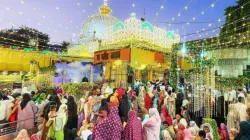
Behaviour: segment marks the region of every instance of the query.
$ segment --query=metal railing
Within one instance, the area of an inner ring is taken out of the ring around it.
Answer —
[[[4,123],[0,124],[0,137],[6,135],[18,132],[20,130],[17,130],[17,124],[24,121],[30,120],[34,120],[34,118],[28,118],[30,119],[19,120],[17,121]],[[34,121],[34,127],[32,128],[37,128],[37,126],[38,122]]]

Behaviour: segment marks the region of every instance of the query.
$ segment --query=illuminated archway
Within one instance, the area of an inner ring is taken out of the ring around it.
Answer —
[[[172,38],[174,41],[175,37],[175,36],[173,32],[169,31],[168,31],[166,35],[167,38]]]
[[[142,26],[141,27],[144,31],[145,28],[149,28],[150,31],[153,32],[153,26],[148,22],[143,22]]]
[[[114,25],[113,32],[116,32],[120,27],[120,29],[124,29],[125,27],[123,23],[122,22],[118,22]]]

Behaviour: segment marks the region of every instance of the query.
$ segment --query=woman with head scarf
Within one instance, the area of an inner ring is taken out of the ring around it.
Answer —
[[[220,136],[220,140],[229,140],[228,132],[227,127],[224,123],[222,123],[220,124],[220,128],[218,128],[218,129]]]
[[[46,94],[45,93],[41,93],[39,97],[38,97],[36,101],[36,105],[38,106],[38,124],[39,124],[43,123],[43,119],[45,118],[42,117],[43,113],[45,107],[48,102],[46,99]]]
[[[150,98],[148,91],[145,95],[144,100],[145,103],[144,104],[146,109],[149,110],[151,107],[151,96]]]
[[[176,114],[181,114],[181,108],[184,97],[184,94],[180,92],[177,94],[176,107]]]
[[[70,129],[77,128],[78,117],[77,112],[77,105],[75,101],[73,96],[69,96],[68,99],[67,103],[68,113],[68,120],[66,125],[65,128]]]
[[[150,118],[148,120],[144,125],[143,127],[143,131],[144,139],[151,140],[159,140],[160,137],[159,136],[160,132],[161,120],[158,110],[156,108],[152,108],[150,109],[149,110],[149,114]]]
[[[32,99],[31,98],[29,94],[23,94],[23,99],[19,105],[18,108],[18,117],[17,130],[28,129],[30,129],[34,127],[37,110],[37,108],[34,102],[30,100]]]
[[[246,121],[242,121],[240,124],[240,129],[239,134],[236,139],[237,140],[249,140],[250,138],[250,124]]]
[[[112,107],[110,110],[110,115],[109,113],[108,117],[98,124],[97,125],[93,133],[92,138],[92,139],[97,140],[119,140],[121,139],[122,131],[122,124],[118,112],[119,114],[118,108],[116,107]]]
[[[179,123],[178,125],[178,129],[175,131],[177,131],[176,136],[177,140],[183,140],[184,138],[184,134],[185,126],[183,124]]]
[[[56,139],[57,140],[63,140],[64,138],[64,128],[67,122],[67,116],[66,114],[67,106],[66,104],[62,104],[59,109],[56,113],[56,115],[52,115],[52,111],[50,111],[49,115],[47,116],[49,116],[49,120],[46,124],[47,127],[49,127],[49,130],[47,135],[47,139],[51,137],[55,137]],[[50,109],[52,110],[54,109]]]
[[[96,124],[97,123],[98,115],[99,110],[101,106],[101,102],[102,98],[101,96],[97,96],[96,98],[95,96],[95,104],[94,104],[92,109],[91,112],[90,122]]]
[[[158,111],[159,105],[159,94],[157,93],[153,96],[152,101],[152,108],[156,108]]]
[[[172,120],[168,113],[166,109],[162,107],[161,110],[162,116],[164,117],[165,121],[167,121],[169,125],[172,125]]]
[[[189,129],[185,129],[183,132],[184,132],[184,140],[192,140],[192,134],[190,130]]]
[[[206,139],[209,140],[213,140],[213,130],[210,124],[208,123],[203,124],[201,125],[201,129],[205,131],[206,135]]]
[[[235,113],[236,112],[235,108],[235,104],[229,104],[228,108],[227,121],[227,126],[229,130],[232,128],[236,128],[235,117],[236,116]]]
[[[126,126],[125,127],[125,128],[122,139],[125,140],[142,140],[142,129],[141,122],[137,117],[136,112],[133,110],[131,110],[128,114],[128,121]]]
[[[13,140],[30,140],[29,135],[27,131],[28,130],[22,129],[18,134],[16,138]]]
[[[122,99],[119,106],[119,114],[121,118],[123,117],[126,123],[128,118],[129,107],[128,96],[125,94],[123,94],[122,97]]]
[[[172,136],[171,132],[168,130],[169,124],[165,121],[164,120],[163,125],[164,129],[161,131],[161,135],[163,139],[164,140],[170,140],[174,139]]]
[[[192,138],[193,140],[198,136],[199,130],[200,130],[195,121],[190,121],[189,125],[190,123],[190,127],[188,129],[190,130],[192,134]]]
[[[102,123],[102,119],[103,121],[106,117],[107,118],[109,111],[108,102],[107,104],[107,99],[102,99],[101,102],[101,107],[99,109],[98,117],[97,121],[98,125],[101,121]]]

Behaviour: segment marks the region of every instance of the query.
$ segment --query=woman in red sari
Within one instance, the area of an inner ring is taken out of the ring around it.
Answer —
[[[170,126],[172,125],[172,121],[171,117],[168,113],[166,109],[163,107],[161,108],[161,112],[165,120],[166,121],[167,121]]]
[[[151,99],[148,92],[145,94],[144,101],[145,102],[144,105],[145,107],[148,111],[151,107]]]

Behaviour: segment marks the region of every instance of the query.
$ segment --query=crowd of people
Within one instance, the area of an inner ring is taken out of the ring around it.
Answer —
[[[0,126],[5,127],[2,124],[6,122],[11,122],[10,126],[20,131],[15,140],[37,139],[46,140],[217,140],[214,136],[215,132],[210,123],[203,123],[200,127],[189,117],[189,107],[191,103],[181,90],[177,93],[171,87],[162,85],[149,84],[147,88],[141,84],[135,84],[134,88],[128,87],[128,91],[121,87],[111,89],[109,86],[104,89],[100,87],[95,88],[80,99],[75,99],[74,97],[62,92],[51,95],[47,95],[40,90],[34,92],[22,94],[16,93],[12,94],[7,90],[1,91],[0,98]],[[237,103],[233,103],[229,105],[229,111],[227,119],[227,124],[221,123],[217,130],[220,136],[219,140],[250,140],[250,106],[245,104],[246,100],[241,94],[237,98]],[[34,128],[38,127],[38,132],[30,136],[27,130]],[[76,100],[80,100],[80,104],[76,104]]]

